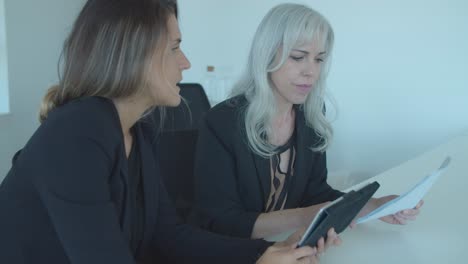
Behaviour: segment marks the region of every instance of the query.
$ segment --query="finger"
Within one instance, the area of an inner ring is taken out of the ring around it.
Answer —
[[[296,249],[294,249],[293,257],[298,260],[302,258],[315,256],[317,254],[317,250],[314,246],[314,248],[308,246],[304,246]]]
[[[329,248],[332,244],[333,245],[335,238],[336,240],[337,235],[334,230],[334,228],[331,228],[327,233],[327,238],[325,244],[325,249]]]
[[[397,212],[404,216],[415,216],[419,215],[420,211],[419,209],[407,209],[405,210],[404,210]]]
[[[413,215],[414,214],[407,214],[400,212],[396,213],[395,215],[398,219],[409,220],[415,220],[417,216],[417,214]]]
[[[419,213],[420,212],[413,212],[414,210],[409,211],[408,210],[404,210],[404,211],[397,212],[395,215],[399,217],[404,219],[411,220],[416,219],[416,218]],[[408,211],[408,212],[404,212],[406,211]]]
[[[397,224],[404,225],[406,225],[407,221],[406,219],[399,217],[395,215],[392,217],[396,220]]]
[[[415,216],[399,216],[401,215],[397,216],[398,220],[401,221],[412,221],[416,220],[417,217]]]
[[[387,223],[397,225],[403,225],[403,219],[400,219],[398,218],[394,215],[389,215],[379,218],[381,220]]]
[[[424,200],[420,200],[418,204],[416,205],[414,209],[418,209],[422,207],[424,203]]]
[[[334,241],[334,245],[336,246],[340,246],[342,242],[341,238],[337,235],[336,239]]]
[[[325,250],[325,245],[324,238],[322,237],[318,240],[317,247],[317,253],[319,254],[324,252]]]

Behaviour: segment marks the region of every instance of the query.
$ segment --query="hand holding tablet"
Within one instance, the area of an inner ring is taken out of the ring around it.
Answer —
[[[326,240],[328,230],[334,228],[335,232],[338,234],[345,230],[346,228],[356,216],[380,186],[377,182],[373,182],[356,191],[351,191],[322,208],[318,212],[305,232],[302,238],[298,244],[298,247],[308,245],[313,247],[317,245],[318,240],[322,237]]]

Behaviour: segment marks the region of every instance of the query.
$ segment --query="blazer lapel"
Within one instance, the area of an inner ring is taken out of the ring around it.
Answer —
[[[143,240],[141,245],[149,246],[154,236],[153,235],[156,225],[158,208],[159,190],[160,185],[159,180],[159,176],[153,151],[151,147],[151,143],[146,141],[142,130],[139,123],[137,123],[135,129],[138,147],[140,151],[141,165],[142,181],[144,193],[144,204],[145,212],[144,235]],[[144,249],[140,246],[139,253],[148,252],[148,248]]]
[[[311,135],[307,135],[306,133],[308,129],[305,124],[304,114],[302,110],[296,108],[295,128],[296,130],[296,158],[294,166],[294,173],[290,185],[291,183],[288,193],[288,197],[284,208],[291,208],[299,203],[307,184],[308,178],[311,175],[308,175],[309,169],[313,160],[309,160],[311,157],[312,150],[310,150],[311,143],[310,138]]]
[[[263,198],[262,203],[262,210],[265,210],[266,202],[268,201],[268,197],[270,194],[271,178],[270,159],[264,158],[252,153],[252,157],[253,157],[256,169],[257,175],[259,179],[261,190],[261,197]]]
[[[130,241],[131,235],[131,215],[129,211],[124,209],[130,207],[129,190],[129,179],[128,162],[127,158],[125,154],[125,147],[123,141],[122,142],[121,149],[120,153],[121,153],[120,157],[121,161],[119,162],[120,166],[119,181],[115,181],[111,182],[113,191],[117,190],[118,194],[115,199],[119,199],[117,206],[119,207],[118,210],[121,214],[119,216],[123,235],[126,237],[126,241]],[[118,186],[114,186],[117,184]]]

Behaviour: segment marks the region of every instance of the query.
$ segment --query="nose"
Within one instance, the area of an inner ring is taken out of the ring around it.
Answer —
[[[180,65],[181,70],[185,70],[190,69],[191,65],[190,61],[188,59],[185,54],[185,53],[182,52],[182,56],[181,60]]]
[[[314,67],[309,67],[305,68],[302,72],[302,74],[306,77],[313,77],[315,75],[316,71]]]
[[[321,67],[320,63],[316,62],[317,61],[313,61],[305,64],[304,67],[302,71],[302,75],[306,77],[313,77],[318,75],[319,73],[320,75],[320,67]]]
[[[314,75],[313,73],[314,72],[309,69],[307,69],[303,71],[302,74],[303,76],[310,77]]]

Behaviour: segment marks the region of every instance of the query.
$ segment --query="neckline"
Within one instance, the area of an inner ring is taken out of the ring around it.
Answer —
[[[287,142],[282,145],[276,147],[276,151],[275,149],[276,154],[281,154],[285,152],[290,149],[293,145],[296,137],[296,130],[295,128],[291,136],[287,141]]]

